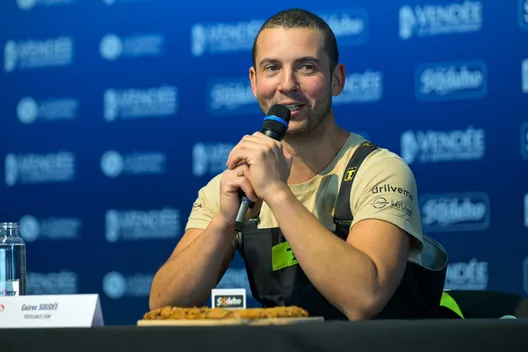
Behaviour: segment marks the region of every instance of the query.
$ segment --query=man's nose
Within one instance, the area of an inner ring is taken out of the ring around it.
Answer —
[[[299,89],[299,84],[294,73],[294,72],[287,70],[283,70],[281,77],[281,80],[279,90],[282,92],[288,92],[295,91]]]

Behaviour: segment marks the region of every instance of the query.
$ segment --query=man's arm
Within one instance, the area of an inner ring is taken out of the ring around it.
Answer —
[[[192,306],[203,306],[211,291],[221,279],[234,256],[233,242],[236,236],[235,221],[240,202],[239,197],[239,190],[243,191],[250,199],[255,200],[254,192],[246,178],[238,175],[239,171],[247,170],[247,165],[241,165],[238,170],[228,170],[212,179],[206,186],[199,191],[198,198],[194,204],[186,226],[186,232],[174,250],[168,261],[159,269],[152,282],[150,296],[150,308],[153,309],[168,305],[185,307]],[[254,207],[250,213],[258,210]]]
[[[408,196],[395,192],[388,192],[385,196],[385,200],[402,202],[411,212],[418,212],[416,199],[408,199],[417,196],[414,178],[409,169],[399,160],[396,159],[377,163],[366,169],[367,165],[362,166],[356,177],[358,196],[350,200],[355,219],[346,242],[340,239],[321,224],[295,197],[286,185],[280,187],[266,200],[292,250],[307,276],[317,289],[337,308],[351,320],[365,320],[376,316],[385,306],[395,291],[402,278],[410,251],[417,241],[407,234],[421,232],[420,225],[416,223],[416,213],[414,220],[414,225],[410,225],[410,215],[395,207],[387,206],[381,209],[373,207],[372,202],[378,196],[371,193],[372,187],[378,184],[389,184],[409,191]],[[360,180],[361,175],[365,181]]]
[[[232,238],[234,238],[234,225],[225,224],[220,217],[214,217],[206,229],[188,229],[176,247],[168,260],[159,270],[154,277],[151,288],[149,304],[151,309],[159,308],[167,305],[184,307],[203,306],[210,294],[211,289],[215,287],[226,271],[234,255],[234,249],[232,245]]]

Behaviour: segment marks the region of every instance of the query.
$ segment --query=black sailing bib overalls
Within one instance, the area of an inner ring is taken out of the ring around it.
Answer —
[[[235,245],[245,263],[249,282],[253,297],[265,307],[284,306],[298,306],[303,308],[312,316],[321,316],[326,320],[344,319],[348,318],[336,308],[314,287],[301,268],[279,228],[270,228],[258,229],[258,216],[246,222]],[[436,318],[444,285],[447,263],[447,255],[441,245],[424,235],[424,250],[422,254],[422,265],[408,262],[403,279],[392,298],[376,319],[405,319]],[[344,241],[347,239],[353,217],[350,210],[350,194],[352,183],[363,160],[379,146],[366,141],[356,151],[349,161],[342,179],[336,203],[334,221],[336,228],[333,233]]]

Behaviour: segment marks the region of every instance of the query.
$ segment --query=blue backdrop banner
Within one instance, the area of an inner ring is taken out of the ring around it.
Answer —
[[[228,152],[242,136],[260,129],[262,114],[251,92],[248,77],[253,39],[263,21],[285,7],[284,1],[270,0],[264,5],[243,1],[178,2],[167,0],[5,0],[0,2],[0,126],[4,181],[0,183],[0,221],[16,221],[27,244],[29,294],[100,293],[106,324],[134,324],[148,309],[148,295],[152,277],[172,251],[181,235],[199,188],[224,168]],[[340,61],[347,65],[347,82],[344,92],[333,101],[339,124],[401,155],[409,164],[417,179],[424,231],[444,244],[451,258],[445,287],[460,289],[499,290],[528,295],[528,0],[411,0],[291,1],[288,6],[308,9],[325,18],[335,32],[340,48]],[[219,286],[249,289],[242,261],[237,257]]]

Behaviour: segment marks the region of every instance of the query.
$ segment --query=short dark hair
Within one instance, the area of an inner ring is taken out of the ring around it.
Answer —
[[[329,57],[330,71],[331,73],[336,66],[339,58],[337,41],[333,32],[329,25],[320,17],[308,11],[302,9],[294,8],[281,11],[269,18],[260,28],[254,40],[252,50],[252,56],[253,66],[256,66],[256,61],[257,41],[260,34],[264,29],[279,28],[307,28],[319,30],[323,36],[325,49]]]

